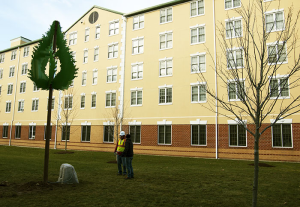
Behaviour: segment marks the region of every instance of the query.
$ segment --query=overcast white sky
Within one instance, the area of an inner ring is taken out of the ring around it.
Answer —
[[[48,29],[54,20],[59,20],[63,30],[68,28],[78,19],[93,6],[95,5],[124,13],[127,13],[170,1],[173,0],[98,0],[1,0],[0,19],[0,51],[10,47],[10,40],[22,36],[28,39],[33,40],[39,39]]]

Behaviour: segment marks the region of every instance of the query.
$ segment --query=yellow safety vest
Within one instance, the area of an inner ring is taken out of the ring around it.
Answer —
[[[123,152],[125,149],[125,143],[126,139],[121,140],[121,138],[118,142],[117,151],[119,152]]]

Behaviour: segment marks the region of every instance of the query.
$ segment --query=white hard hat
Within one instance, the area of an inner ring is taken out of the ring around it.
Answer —
[[[125,136],[125,132],[123,131],[121,131],[120,134],[120,136]]]

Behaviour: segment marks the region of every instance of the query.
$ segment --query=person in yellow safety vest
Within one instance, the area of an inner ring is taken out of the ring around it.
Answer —
[[[126,168],[126,164],[125,157],[122,157],[122,153],[124,152],[125,148],[125,144],[126,140],[125,137],[125,133],[126,132],[122,131],[120,133],[120,138],[115,148],[115,151],[114,151],[117,155],[118,172],[118,175],[127,175]],[[123,166],[123,170],[122,172],[122,168]]]

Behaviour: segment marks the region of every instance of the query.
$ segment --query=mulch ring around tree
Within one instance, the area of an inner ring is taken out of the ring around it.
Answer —
[[[275,167],[275,166],[264,163],[259,163],[259,167]],[[250,164],[248,165],[254,166],[254,163]]]
[[[73,154],[74,152],[75,151],[70,151],[60,150],[53,153],[56,154]]]

